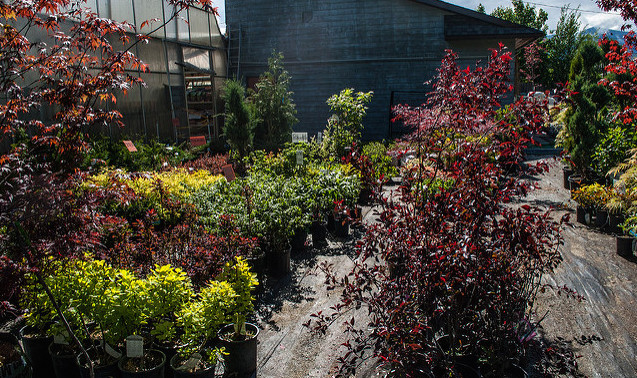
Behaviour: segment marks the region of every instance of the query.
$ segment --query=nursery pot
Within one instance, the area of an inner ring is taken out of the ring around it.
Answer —
[[[577,222],[583,224],[587,224],[587,210],[583,207],[578,205],[576,209],[576,218]]]
[[[0,353],[5,359],[3,364],[0,368],[0,378],[9,378],[30,377],[30,370],[25,359],[17,339],[12,333],[0,333]]]
[[[325,224],[320,221],[313,221],[311,226],[311,230],[313,246],[317,248],[323,247],[327,245],[326,232]]]
[[[180,369],[179,368],[181,365],[180,357],[175,354],[170,360],[170,368],[171,376],[178,378],[189,378],[193,377],[200,378],[214,378],[216,365],[212,365],[204,369],[199,370],[192,372]]]
[[[152,356],[154,362],[153,366],[148,366],[144,369],[142,369],[136,365],[135,358],[122,357],[118,363],[118,368],[122,378],[163,378],[164,374],[166,358],[163,352],[153,349],[151,349],[147,351],[146,350],[144,358]],[[140,371],[133,371],[138,369]]]
[[[609,214],[609,224],[610,232],[616,234],[622,234],[623,232],[620,226],[624,221],[624,217],[623,214],[611,214],[613,213]]]
[[[53,364],[48,349],[49,345],[53,342],[53,336],[31,336],[32,331],[29,327],[25,327],[20,330],[21,339],[25,354],[29,363],[32,368],[34,377],[45,377],[50,375],[53,370]]]
[[[350,224],[349,218],[345,215],[336,215],[334,218],[335,222],[334,227],[334,236],[341,238],[345,238],[349,236]]]
[[[573,174],[573,170],[572,169],[568,167],[564,167],[563,170],[563,187],[566,189],[570,189],[570,186],[569,177]]]
[[[266,254],[267,266],[267,271],[269,276],[273,277],[278,278],[282,277],[286,275],[290,272],[290,264],[291,246],[282,250],[276,250],[268,249]]]
[[[116,378],[120,376],[118,368],[118,361],[120,360],[113,357],[109,360],[106,360],[102,363],[96,365],[96,353],[94,349],[88,351],[90,356],[93,361],[94,367],[94,378]],[[86,359],[86,357],[83,353],[77,354],[77,362],[79,366],[81,378],[90,378],[90,368]]]
[[[48,349],[52,360],[54,373],[57,378],[80,378],[80,369],[77,360],[77,352],[70,350],[65,350],[64,346],[59,344],[51,343]]]
[[[290,242],[292,249],[293,253],[302,253],[305,249],[305,243],[307,239],[308,233],[306,229],[302,228],[296,230]]]
[[[230,324],[223,327],[218,331],[218,336],[220,340],[220,346],[225,348],[225,352],[229,353],[224,357],[225,371],[226,376],[242,378],[245,377],[251,377],[256,372],[257,364],[257,340],[259,329],[257,326],[250,323],[245,323],[245,329],[252,335],[244,340],[240,340],[236,341],[228,339],[227,335],[234,333],[234,325]]]
[[[597,210],[596,219],[596,226],[601,229],[603,229],[608,223],[608,212],[605,210],[600,210]]]
[[[583,180],[583,176],[574,174],[569,177],[570,189],[572,191],[579,189],[582,184]]]
[[[326,226],[327,230],[333,232],[335,228],[335,218],[333,213],[331,211],[327,216],[327,224]]]
[[[359,195],[358,202],[359,204],[364,205],[369,204],[371,200],[372,196],[372,190],[369,188],[361,188]]]
[[[625,257],[629,257],[633,255],[633,246],[634,238],[631,236],[616,236],[616,243],[617,253],[621,256]]]
[[[160,351],[163,352],[166,357],[166,361],[171,361],[172,359],[176,354],[176,350],[175,346],[163,344],[153,343],[152,348]],[[173,377],[173,373],[172,369],[166,368],[164,370],[164,377],[167,378],[171,378]]]

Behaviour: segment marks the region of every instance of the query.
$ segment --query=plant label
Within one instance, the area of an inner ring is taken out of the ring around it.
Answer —
[[[105,343],[104,348],[105,352],[109,355],[117,359],[119,359],[122,355],[122,354],[114,349],[107,343]]]
[[[297,150],[296,153],[296,165],[300,165],[299,166],[303,164],[304,154],[302,150]]]
[[[191,137],[190,138],[190,143],[191,147],[195,147],[202,146],[206,144],[206,140],[205,136],[193,136]]]
[[[296,143],[307,142],[308,140],[308,133],[306,132],[293,132],[292,135],[292,143]]]
[[[124,140],[123,142],[126,147],[127,148],[129,152],[137,152],[137,150],[135,146],[132,141],[128,140]]]
[[[139,358],[143,356],[143,337],[136,335],[131,335],[126,338],[126,353],[127,357],[132,358]]]
[[[190,371],[194,370],[197,365],[199,364],[202,359],[202,356],[198,353],[194,353],[184,364],[177,369],[177,370],[181,370]]]
[[[227,164],[227,165],[222,166],[222,170],[225,177],[228,182],[229,182],[233,181],[236,177],[235,173],[231,164]]]
[[[323,134],[322,132],[318,132],[317,134],[317,138],[316,139],[318,144],[322,144],[323,138]]]

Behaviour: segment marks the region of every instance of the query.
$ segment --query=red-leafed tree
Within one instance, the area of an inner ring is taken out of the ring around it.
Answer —
[[[610,63],[606,66],[606,72],[612,76],[602,80],[601,84],[607,85],[612,89],[623,104],[617,115],[625,124],[633,123],[637,118],[637,63],[634,58],[633,54],[637,47],[637,35],[632,30],[624,37],[624,44],[620,46],[619,42],[604,38],[599,43],[608,51],[606,55]],[[614,0],[597,0],[597,4],[605,11],[618,11],[626,22],[637,23],[637,5],[634,1]],[[630,30],[631,25],[627,24],[622,28]]]
[[[443,60],[427,102],[418,108],[399,106],[394,110],[399,118],[415,131],[405,143],[416,152],[416,158],[405,167],[405,184],[398,193],[382,201],[378,221],[369,227],[358,247],[359,255],[350,274],[341,280],[330,281],[342,285],[342,302],[325,312],[317,313],[307,325],[321,332],[338,317],[360,308],[367,316],[365,324],[355,323],[354,317],[344,323],[350,338],[343,345],[339,360],[342,375],[354,375],[360,364],[370,358],[396,376],[415,377],[464,376],[469,357],[489,362],[492,376],[503,376],[503,362],[520,356],[533,338],[532,309],[543,275],[559,265],[560,225],[545,212],[527,205],[517,209],[505,204],[529,191],[528,184],[517,178],[524,168],[519,163],[532,132],[540,132],[547,118],[547,104],[523,98],[506,107],[501,106],[503,99],[512,88],[508,82],[511,54],[501,47],[492,53],[487,63],[463,69],[452,51]]]

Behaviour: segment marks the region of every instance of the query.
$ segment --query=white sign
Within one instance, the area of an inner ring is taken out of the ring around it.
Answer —
[[[138,358],[143,356],[143,337],[136,335],[131,335],[126,338],[126,353],[127,357],[132,358]]]
[[[292,143],[307,142],[308,140],[308,134],[307,132],[303,132],[299,133],[293,132],[292,135]]]
[[[323,133],[322,132],[318,132],[317,135],[317,142],[318,144],[322,144],[323,137]]]
[[[297,150],[296,153],[296,164],[298,165],[302,165],[303,163],[304,155],[303,150]]]

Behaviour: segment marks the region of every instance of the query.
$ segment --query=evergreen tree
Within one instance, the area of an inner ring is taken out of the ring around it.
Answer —
[[[223,133],[228,143],[232,149],[238,152],[240,156],[245,156],[250,150],[253,143],[256,120],[251,104],[246,101],[244,88],[240,82],[235,80],[227,80],[223,96],[225,103],[225,121],[223,129]]]
[[[582,43],[570,65],[569,87],[572,92],[570,98],[572,105],[567,114],[566,130],[567,134],[564,147],[569,151],[576,170],[583,175],[587,175],[595,147],[608,128],[607,117],[608,113],[607,106],[612,98],[610,93],[606,87],[597,83],[601,79],[606,60],[603,51],[591,37]]]
[[[292,99],[293,92],[289,91],[290,76],[283,66],[283,54],[274,52],[268,61],[269,68],[260,78],[256,85],[256,92],[251,97],[256,109],[259,123],[255,132],[256,142],[256,147],[273,150],[291,140],[292,126],[297,123],[295,104]]]

